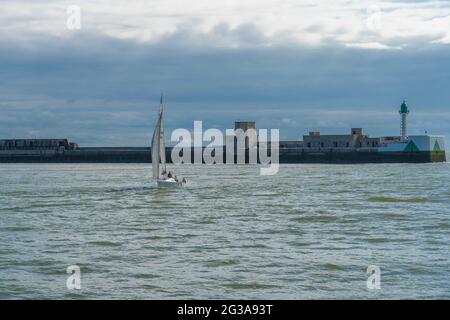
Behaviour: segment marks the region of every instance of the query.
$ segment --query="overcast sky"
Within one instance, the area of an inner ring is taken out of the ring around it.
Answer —
[[[7,0],[0,4],[0,138],[33,138],[66,137],[84,146],[103,145],[148,146],[154,125],[160,93],[164,92],[167,107],[166,124],[169,130],[180,127],[192,129],[194,120],[203,120],[205,128],[232,128],[235,119],[256,120],[258,128],[280,128],[281,139],[300,139],[308,130],[320,130],[326,133],[348,133],[350,127],[362,127],[371,135],[398,135],[400,130],[398,108],[405,97],[411,109],[410,134],[434,133],[446,135],[450,140],[450,1],[428,1],[260,0],[128,0],[53,1],[49,0]],[[68,5],[78,5],[81,9],[81,30],[69,30],[66,25]]]

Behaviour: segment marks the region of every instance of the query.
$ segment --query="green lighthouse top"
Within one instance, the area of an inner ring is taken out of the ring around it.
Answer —
[[[405,114],[409,113],[409,111],[408,107],[406,103],[406,100],[404,99],[402,104],[401,107],[400,112],[401,114]]]

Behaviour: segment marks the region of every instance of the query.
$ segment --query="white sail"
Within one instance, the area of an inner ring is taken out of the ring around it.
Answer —
[[[162,98],[161,96],[160,109],[160,119],[161,117],[160,126],[160,144],[159,142],[160,149],[161,169],[163,173],[167,172],[166,165],[166,150],[165,146],[164,129],[163,107],[163,105]]]
[[[160,156],[160,152],[161,130],[161,122],[162,116],[161,111],[158,115],[158,118],[156,126],[153,134],[152,141],[151,149],[152,159],[152,164],[153,178],[155,179],[159,179],[159,174]]]

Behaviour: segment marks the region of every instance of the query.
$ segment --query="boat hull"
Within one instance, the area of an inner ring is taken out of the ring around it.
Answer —
[[[161,180],[157,180],[157,186],[160,188],[178,188],[182,187],[182,183],[181,182],[173,181]]]

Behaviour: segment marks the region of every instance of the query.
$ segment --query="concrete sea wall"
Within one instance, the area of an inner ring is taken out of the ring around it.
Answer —
[[[445,151],[419,152],[388,152],[360,151],[338,152],[330,150],[311,152],[306,152],[300,148],[298,149],[280,150],[280,163],[342,163],[346,164],[359,163],[415,163],[446,162],[446,157]],[[151,153],[150,148],[82,148],[72,151],[67,151],[61,154],[37,154],[33,153],[27,154],[0,154],[0,163],[151,163]],[[171,149],[167,147],[166,154],[167,161],[171,163]],[[249,158],[247,150],[246,159],[247,163]],[[226,155],[225,151],[223,157],[225,163]]]

